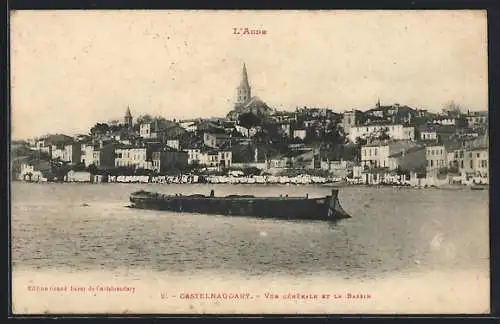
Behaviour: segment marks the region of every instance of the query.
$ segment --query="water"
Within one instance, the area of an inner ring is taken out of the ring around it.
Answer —
[[[208,193],[215,188],[216,195],[237,194],[272,195],[288,194],[315,197],[329,194],[330,188],[321,186],[201,185],[103,184],[40,184],[12,183],[12,263],[14,271],[32,274],[109,274],[108,280],[120,276],[131,280],[149,277],[203,278],[207,274],[226,274],[225,281],[231,276],[246,280],[300,278],[335,280],[364,281],[410,276],[416,273],[483,273],[487,278],[489,269],[488,191],[451,191],[430,189],[349,187],[340,189],[339,199],[342,206],[353,217],[333,225],[318,221],[293,222],[141,210],[127,208],[129,193],[141,189],[172,193]]]
[[[149,211],[126,208],[130,192],[142,188],[169,193],[208,193],[213,187],[219,195],[242,193],[261,195],[277,195],[281,194],[320,196],[329,194],[330,188],[309,186],[159,185],[112,184],[100,185],[72,184],[34,184],[14,183],[12,197],[12,266],[40,269],[60,268],[72,270],[114,269],[123,267],[180,272],[202,269],[233,269],[255,275],[280,272],[295,274],[331,271],[349,275],[376,275],[380,273],[410,270],[415,267],[450,268],[477,266],[488,259],[488,195],[486,191],[457,191],[354,187],[342,188],[339,196],[342,206],[354,217],[334,225],[323,222],[293,222]]]

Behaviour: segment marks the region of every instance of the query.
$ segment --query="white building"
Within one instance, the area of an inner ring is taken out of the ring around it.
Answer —
[[[447,117],[449,118],[438,118],[431,121],[432,124],[442,125],[449,126],[456,126],[457,124],[457,118],[453,118]]]
[[[151,169],[153,168],[151,159],[148,156],[148,149],[145,147],[120,147],[115,149],[115,167],[130,167],[147,169]]]
[[[21,169],[19,175],[19,180],[29,181],[33,181],[36,182],[41,181],[45,179],[42,172],[40,170],[36,170],[34,166],[32,164],[28,163],[25,163],[21,164]]]
[[[171,139],[166,141],[166,145],[171,148],[178,150],[180,150],[180,144],[179,140],[175,139]]]
[[[398,140],[415,140],[415,128],[411,126],[405,126],[401,124],[391,124],[389,125],[374,125],[356,126],[350,127],[349,132],[347,137],[351,142],[355,142],[358,137],[366,139],[372,136],[375,136],[387,130],[387,134],[391,139]]]
[[[81,157],[80,162],[85,164],[86,168],[87,167],[92,164],[98,165],[95,163],[94,154],[94,148],[93,144],[89,143],[83,143],[81,146]]]
[[[191,121],[186,121],[188,122],[180,122],[179,125],[188,132],[193,132],[197,131],[197,125],[196,123]]]
[[[420,139],[423,140],[437,140],[438,138],[438,136],[437,131],[433,130],[425,130],[420,132]]]
[[[361,162],[362,166],[374,168],[391,168],[391,164],[390,157],[398,153],[406,151],[410,149],[418,146],[415,142],[409,141],[385,141],[364,145],[361,149]]]
[[[140,136],[143,138],[149,139],[150,138],[157,138],[157,133],[155,129],[154,125],[155,124],[147,122],[149,123],[142,123],[140,126]]]
[[[306,138],[306,130],[302,129],[298,129],[293,131],[293,138],[298,138],[302,139],[302,140]]]
[[[64,180],[67,182],[90,182],[91,180],[91,173],[89,172],[78,171],[70,170],[66,175]]]
[[[448,164],[447,160],[448,160],[447,154],[448,155],[447,151],[444,145],[430,145],[426,147],[426,152],[427,170],[430,170],[442,168],[447,166]]]
[[[64,154],[64,146],[55,145],[51,145],[50,148],[50,155],[51,159],[59,159],[63,160]]]
[[[477,112],[471,112],[467,114],[465,118],[467,119],[469,127],[485,125],[488,123],[488,111],[479,111]]]
[[[208,150],[196,148],[193,148],[184,150],[188,155],[188,164],[198,163],[200,166],[217,167],[230,167],[232,164],[232,152],[228,151]]]
[[[202,154],[200,149],[198,148],[190,148],[184,150],[188,155],[188,164],[198,163],[200,165],[205,163],[206,161],[206,156]]]

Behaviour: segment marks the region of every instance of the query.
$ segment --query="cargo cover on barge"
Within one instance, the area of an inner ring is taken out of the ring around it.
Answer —
[[[213,189],[209,196],[199,194],[189,195],[167,195],[143,190],[132,193],[130,197],[131,207],[135,208],[161,210],[185,213],[213,214],[237,216],[245,216],[261,218],[270,218],[290,220],[326,220],[331,221],[350,218],[340,205],[338,198],[338,189],[333,189],[331,195],[319,198],[279,196],[281,197],[258,197],[250,195],[231,195],[222,197],[216,197]]]

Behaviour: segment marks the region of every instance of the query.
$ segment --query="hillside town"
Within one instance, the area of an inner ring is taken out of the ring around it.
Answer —
[[[12,141],[11,148],[13,180],[33,182],[139,182],[182,183],[201,182],[224,183],[294,183],[298,184],[336,182],[367,184],[410,184],[423,187],[453,184],[489,184],[488,111],[469,111],[452,101],[432,112],[397,103],[385,104],[379,99],[370,107],[355,109],[343,106],[341,110],[327,107],[294,107],[283,112],[271,107],[252,93],[246,66],[242,67],[241,83],[237,86],[235,103],[225,117],[177,120],[164,116],[143,115],[134,117],[133,107],[124,107],[124,115],[118,120],[97,122],[87,133],[74,136],[62,134],[51,134],[21,141]]]

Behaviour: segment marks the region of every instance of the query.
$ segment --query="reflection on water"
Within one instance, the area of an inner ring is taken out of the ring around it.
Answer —
[[[317,273],[330,273],[346,277],[372,277],[390,273],[416,270],[488,268],[488,191],[456,191],[385,188],[349,187],[340,189],[339,199],[344,209],[353,217],[333,225],[323,222],[296,222],[138,210],[127,208],[129,194],[137,189],[155,190],[167,193],[209,193],[213,187],[217,195],[235,194],[278,195],[282,194],[320,196],[329,194],[330,188],[315,186],[190,185],[82,184],[36,184],[12,183],[12,265],[17,269],[102,270],[115,270],[124,269],[188,274],[197,270],[214,271],[235,271],[250,276],[268,274],[299,275]]]

